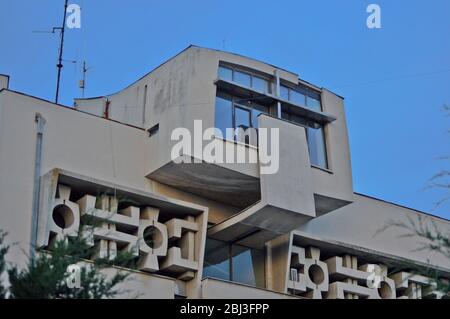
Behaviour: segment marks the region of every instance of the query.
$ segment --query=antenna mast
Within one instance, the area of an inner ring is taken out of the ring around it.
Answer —
[[[56,92],[55,101],[56,105],[58,103],[61,73],[63,65],[62,63],[63,59],[63,55],[64,37],[65,28],[67,11],[68,4],[68,0],[65,0],[64,12],[62,24],[60,28],[54,28],[60,30],[60,44],[58,61],[57,68],[58,69],[57,76]]]
[[[91,69],[93,67],[87,67],[85,61],[83,61],[82,72],[82,80],[79,81],[79,87],[82,91],[82,97],[84,98],[85,93],[86,81],[86,75],[87,71]]]

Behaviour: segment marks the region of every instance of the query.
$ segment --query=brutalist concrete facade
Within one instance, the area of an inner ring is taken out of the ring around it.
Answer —
[[[325,89],[300,80],[297,74],[236,54],[190,46],[128,87],[114,94],[93,98],[75,99],[75,107],[65,107],[8,89],[8,77],[0,76],[0,227],[10,233],[7,240],[20,243],[9,256],[11,261],[22,264],[27,260],[22,250],[34,245],[45,251],[55,239],[77,235],[87,216],[93,216],[103,224],[93,227],[88,239],[97,252],[91,257],[113,257],[121,250],[132,251],[138,263],[131,280],[124,285],[143,298],[404,298],[443,297],[426,276],[425,268],[437,269],[444,278],[450,276],[450,261],[438,254],[417,250],[419,238],[401,238],[402,230],[393,228],[380,232],[390,220],[401,221],[418,218],[444,232],[450,231],[448,221],[390,203],[354,193],[343,98]],[[231,125],[237,126],[242,118],[255,128],[278,132],[278,162],[276,171],[264,173],[265,165],[258,155],[274,153],[273,145],[232,137],[211,136],[191,150],[183,148],[174,158],[173,150],[177,143],[172,134],[179,127],[195,134],[200,120],[203,129],[216,127],[227,119],[218,115],[218,103],[228,103]],[[231,163],[210,160],[200,151],[212,142],[226,154],[239,152],[257,160]],[[406,264],[414,264],[416,269],[395,270]]]

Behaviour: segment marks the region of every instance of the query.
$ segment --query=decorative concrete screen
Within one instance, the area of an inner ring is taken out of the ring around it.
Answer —
[[[374,299],[392,299],[443,298],[442,293],[436,291],[436,287],[430,278],[406,272],[391,273],[386,265],[380,264],[358,264],[358,257],[350,255],[334,256],[321,259],[321,250],[314,247],[305,247],[291,246],[290,270],[287,288],[289,293],[305,297],[317,299],[357,299],[361,298]]]
[[[56,240],[82,235],[93,248],[92,258],[115,258],[120,250],[131,252],[136,257],[138,270],[166,275],[185,281],[193,279],[203,263],[202,251],[204,246],[207,217],[207,213],[205,208],[163,197],[159,195],[137,191],[104,183],[74,174],[57,170],[53,170],[43,178],[41,185],[41,198],[38,227],[38,246],[51,249],[52,243]]]

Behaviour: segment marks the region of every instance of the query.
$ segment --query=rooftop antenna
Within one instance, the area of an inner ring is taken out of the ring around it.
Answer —
[[[83,61],[82,72],[83,73],[82,80],[80,80],[79,84],[79,88],[82,89],[82,96],[84,99],[85,94],[86,78],[86,74],[89,69],[92,69],[92,67],[87,67],[86,65],[86,61]]]
[[[57,68],[58,69],[57,74],[56,94],[55,95],[55,103],[58,104],[60,86],[61,70],[62,72],[63,63],[62,65],[63,59],[63,55],[64,37],[66,18],[67,14],[68,0],[65,0],[64,11],[63,19],[61,27],[54,27],[53,30],[58,29],[60,30],[60,44],[58,61]]]

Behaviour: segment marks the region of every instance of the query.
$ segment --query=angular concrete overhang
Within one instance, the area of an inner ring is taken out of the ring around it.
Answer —
[[[279,208],[265,203],[259,202],[243,211],[208,229],[208,237],[219,240],[243,245],[249,247],[262,248],[266,242],[278,236],[289,232],[313,218],[313,217],[293,211]]]
[[[259,139],[259,154],[270,154],[273,160],[267,161],[269,165],[259,162],[260,170],[260,182],[261,200],[239,213],[208,229],[208,237],[230,242],[236,242],[252,247],[262,247],[266,241],[291,231],[316,216],[313,189],[311,169],[307,146],[305,128],[265,115],[260,115],[258,119],[260,131],[264,129],[268,137],[267,143]],[[290,156],[282,156],[287,153]]]
[[[240,208],[245,208],[257,202],[260,198],[260,183],[258,167],[258,163],[233,163],[231,164],[214,162],[207,159],[199,159],[203,155],[184,153],[184,154],[166,164],[147,175],[148,178],[184,191]],[[249,155],[257,158],[257,149],[247,145],[226,140],[215,138],[213,142],[225,152],[232,151],[234,155],[240,150],[245,152],[247,159]]]

